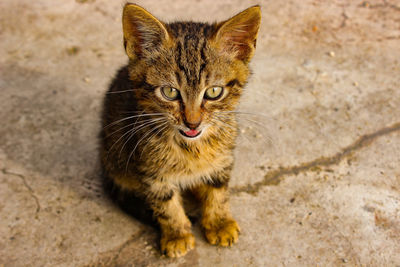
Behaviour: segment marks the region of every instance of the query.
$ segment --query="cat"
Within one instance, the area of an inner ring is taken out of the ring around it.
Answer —
[[[240,228],[230,213],[228,185],[234,160],[233,153],[238,130],[234,112],[250,73],[248,64],[254,53],[261,19],[260,6],[253,6],[223,22],[217,23],[177,22],[166,24],[156,18],[143,8],[134,4],[128,3],[124,6],[122,19],[124,47],[129,60],[128,65],[121,68],[112,82],[104,100],[102,119],[101,148],[100,155],[106,183],[113,197],[121,206],[135,215],[149,217],[157,224],[161,232],[160,245],[161,251],[169,257],[180,257],[195,247],[195,240],[191,230],[191,224],[182,205],[182,193],[189,191],[197,198],[202,214],[200,222],[207,240],[211,244],[226,247],[238,242]]]

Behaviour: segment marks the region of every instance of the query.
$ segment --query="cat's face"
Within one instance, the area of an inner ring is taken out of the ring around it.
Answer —
[[[178,138],[188,141],[192,141],[205,138],[209,135],[232,131],[231,119],[249,74],[248,63],[254,51],[260,16],[257,6],[253,12],[242,13],[225,22],[213,25],[189,22],[183,23],[175,23],[166,25],[157,20],[143,9],[135,5],[126,5],[124,12],[124,34],[127,53],[130,58],[130,74],[133,81],[142,78],[147,86],[137,91],[137,102],[148,113],[164,113],[168,119],[169,130]]]
[[[180,43],[176,43],[174,47],[162,51],[156,59],[157,64],[146,66],[146,83],[150,85],[152,89],[146,91],[148,98],[139,97],[138,101],[149,111],[156,113],[168,113],[169,122],[179,136],[188,140],[196,140],[211,131],[215,132],[222,127],[232,127],[222,123],[229,115],[228,111],[234,110],[241,94],[242,87],[248,77],[248,68],[244,63],[232,61],[230,58],[222,56],[204,39],[200,42],[206,42],[201,50],[191,49]]]

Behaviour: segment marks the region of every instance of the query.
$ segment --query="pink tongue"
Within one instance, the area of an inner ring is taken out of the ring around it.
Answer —
[[[185,134],[188,136],[192,136],[190,137],[196,136],[199,132],[196,130],[188,130],[190,131],[185,131]]]

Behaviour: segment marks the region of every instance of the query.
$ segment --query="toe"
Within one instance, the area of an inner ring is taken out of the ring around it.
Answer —
[[[179,237],[170,238],[172,237],[166,237],[162,238],[161,242],[161,246],[163,253],[167,255],[169,257],[180,257],[184,255],[189,251],[194,248],[195,243],[194,236],[191,234],[187,234]]]
[[[231,246],[238,241],[238,237],[239,235],[240,229],[238,225],[234,220],[230,220],[216,228],[218,229],[206,229],[205,232],[206,237],[209,243],[213,245],[219,245],[225,247]]]

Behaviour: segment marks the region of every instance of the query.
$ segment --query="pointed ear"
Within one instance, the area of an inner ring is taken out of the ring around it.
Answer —
[[[261,19],[261,13],[259,5],[248,8],[240,13],[224,22],[218,24],[216,33],[214,36],[214,40],[219,50],[223,53],[233,54],[235,58],[248,62],[253,56],[256,45],[256,41]]]
[[[141,7],[134,4],[127,3],[124,7],[122,20],[123,26],[124,44],[127,55],[131,59],[135,59],[144,56],[146,52],[150,52],[160,46],[165,42],[169,40],[170,37],[164,24],[144,9]]]

